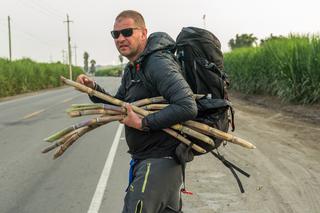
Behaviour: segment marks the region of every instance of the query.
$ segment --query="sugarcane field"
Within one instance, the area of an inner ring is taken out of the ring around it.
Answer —
[[[1,2],[0,15],[0,213],[170,213],[320,213],[320,28],[319,1],[307,0],[303,3],[286,0],[282,2],[229,1],[217,2],[208,0],[151,2],[146,0],[109,2],[99,1],[68,1],[13,0]]]

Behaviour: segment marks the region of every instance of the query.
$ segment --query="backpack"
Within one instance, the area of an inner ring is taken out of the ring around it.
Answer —
[[[183,76],[189,85],[194,94],[202,94],[205,96],[196,100],[198,109],[198,114],[195,120],[225,132],[229,130],[230,123],[233,132],[235,128],[234,123],[234,111],[228,97],[227,88],[229,85],[228,77],[223,69],[223,55],[220,42],[214,34],[207,30],[194,27],[184,27],[178,35],[176,39],[176,46],[174,58],[181,66],[181,71]],[[237,181],[241,192],[244,192],[241,182],[234,170],[238,171],[247,177],[251,176],[228,161],[220,154],[213,151],[222,144],[223,140],[210,136],[215,142],[214,146],[205,143],[194,138],[188,137],[191,142],[196,144],[205,149],[206,153],[210,152],[231,170]],[[185,183],[185,171],[186,163],[192,161],[195,155],[200,155],[205,153],[200,153],[194,150],[190,146],[180,143],[177,147],[175,153],[177,160],[181,164],[183,172],[183,183]],[[141,77],[146,87],[151,91],[153,87],[149,82],[150,76],[146,75],[141,72]],[[187,193],[184,185],[182,192]],[[167,50],[170,54],[173,50]],[[139,65],[143,68],[143,63]]]
[[[227,94],[227,88],[229,84],[228,78],[226,74],[223,70],[223,55],[220,42],[214,34],[207,30],[194,27],[184,27],[176,38],[176,55],[182,67],[182,74],[192,90],[194,94],[204,94],[205,96],[197,101],[198,111],[197,121],[204,123],[210,126],[228,133],[229,123],[231,123],[233,132],[234,128],[233,115],[233,110]],[[211,146],[193,138],[192,141],[203,148],[208,152],[219,147],[224,140],[212,137],[215,142],[215,146]],[[228,112],[230,110],[232,119],[229,119]],[[197,155],[201,154],[193,150],[194,154]]]
[[[234,123],[234,111],[228,97],[227,90],[229,83],[228,77],[224,71],[223,58],[223,54],[221,50],[221,43],[214,34],[207,30],[194,27],[184,27],[178,35],[176,39],[176,56],[181,65],[182,70],[182,74],[192,90],[194,94],[201,94],[206,95],[202,98],[197,100],[198,112],[197,121],[204,123],[210,126],[228,133],[230,123],[233,132],[235,128]],[[222,161],[223,164],[229,168],[236,179],[241,192],[244,192],[241,182],[234,170],[238,171],[249,178],[250,175],[228,161],[221,155],[213,150],[218,148],[222,144],[223,140],[211,136],[215,143],[214,147],[194,138],[189,138],[191,142],[196,144],[203,148],[208,152],[212,153],[215,157]],[[183,172],[183,182],[185,182],[185,167],[187,162],[193,160],[193,156],[202,154],[181,143],[176,150],[176,155],[182,166]]]

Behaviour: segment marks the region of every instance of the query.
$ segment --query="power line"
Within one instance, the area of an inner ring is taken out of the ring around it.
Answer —
[[[52,13],[40,6],[35,4],[30,1],[20,0],[16,0],[20,3],[24,4],[24,5],[33,9],[43,14],[44,15],[57,18],[58,17],[59,19],[63,19],[63,17],[59,15],[57,17],[57,15]]]
[[[47,4],[42,4],[43,2],[35,0],[29,0],[27,1],[32,1],[34,4],[43,9],[53,14],[54,15],[58,16],[58,17],[62,18],[65,16],[62,14],[65,14],[65,12],[60,11],[52,7],[52,5],[49,6],[49,2],[45,3]]]
[[[48,46],[51,49],[55,48],[56,50],[58,46],[59,45],[56,45],[52,44],[33,34],[29,32],[22,29],[22,27],[18,26],[17,25],[14,21],[13,22],[11,17],[10,19],[10,23],[12,23],[13,33],[14,34],[13,37],[17,37],[17,35],[21,37],[22,35],[26,39],[34,41],[33,43],[37,44],[41,44],[44,46],[46,46],[46,50],[48,50]],[[11,54],[10,35],[10,30],[9,32],[9,59],[11,58]],[[19,39],[15,39],[15,43],[17,43],[16,41]],[[8,33],[8,29],[7,32],[5,33]],[[34,46],[36,45],[31,45]],[[50,52],[49,50],[48,52]],[[52,59],[51,60],[52,62]]]
[[[42,43],[42,44],[47,46],[50,47],[55,47],[56,49],[57,45],[55,44],[51,44],[53,43],[44,40],[38,36],[31,33],[25,30],[14,22],[15,23],[14,27],[18,29],[18,32],[20,32],[26,35],[30,38],[31,38],[36,41]]]

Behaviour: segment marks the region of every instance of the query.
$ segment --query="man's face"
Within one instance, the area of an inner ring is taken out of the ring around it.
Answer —
[[[116,46],[121,55],[125,56],[126,57],[131,61],[132,61],[136,60],[139,54],[144,50],[147,38],[147,30],[144,28],[139,27],[135,25],[134,20],[130,18],[120,18],[115,21],[114,27],[114,31],[120,31],[124,29],[132,28],[133,29],[131,37],[127,35],[127,36],[120,33],[119,37],[114,39]]]

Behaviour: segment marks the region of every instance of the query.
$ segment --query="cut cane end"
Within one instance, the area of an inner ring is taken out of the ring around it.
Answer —
[[[55,153],[53,156],[53,160],[54,160],[60,157],[62,154],[58,153]]]
[[[42,150],[41,153],[45,154],[46,153],[50,151],[48,148],[46,148]]]
[[[42,140],[45,142],[47,142],[51,143],[55,140],[49,137]]]

